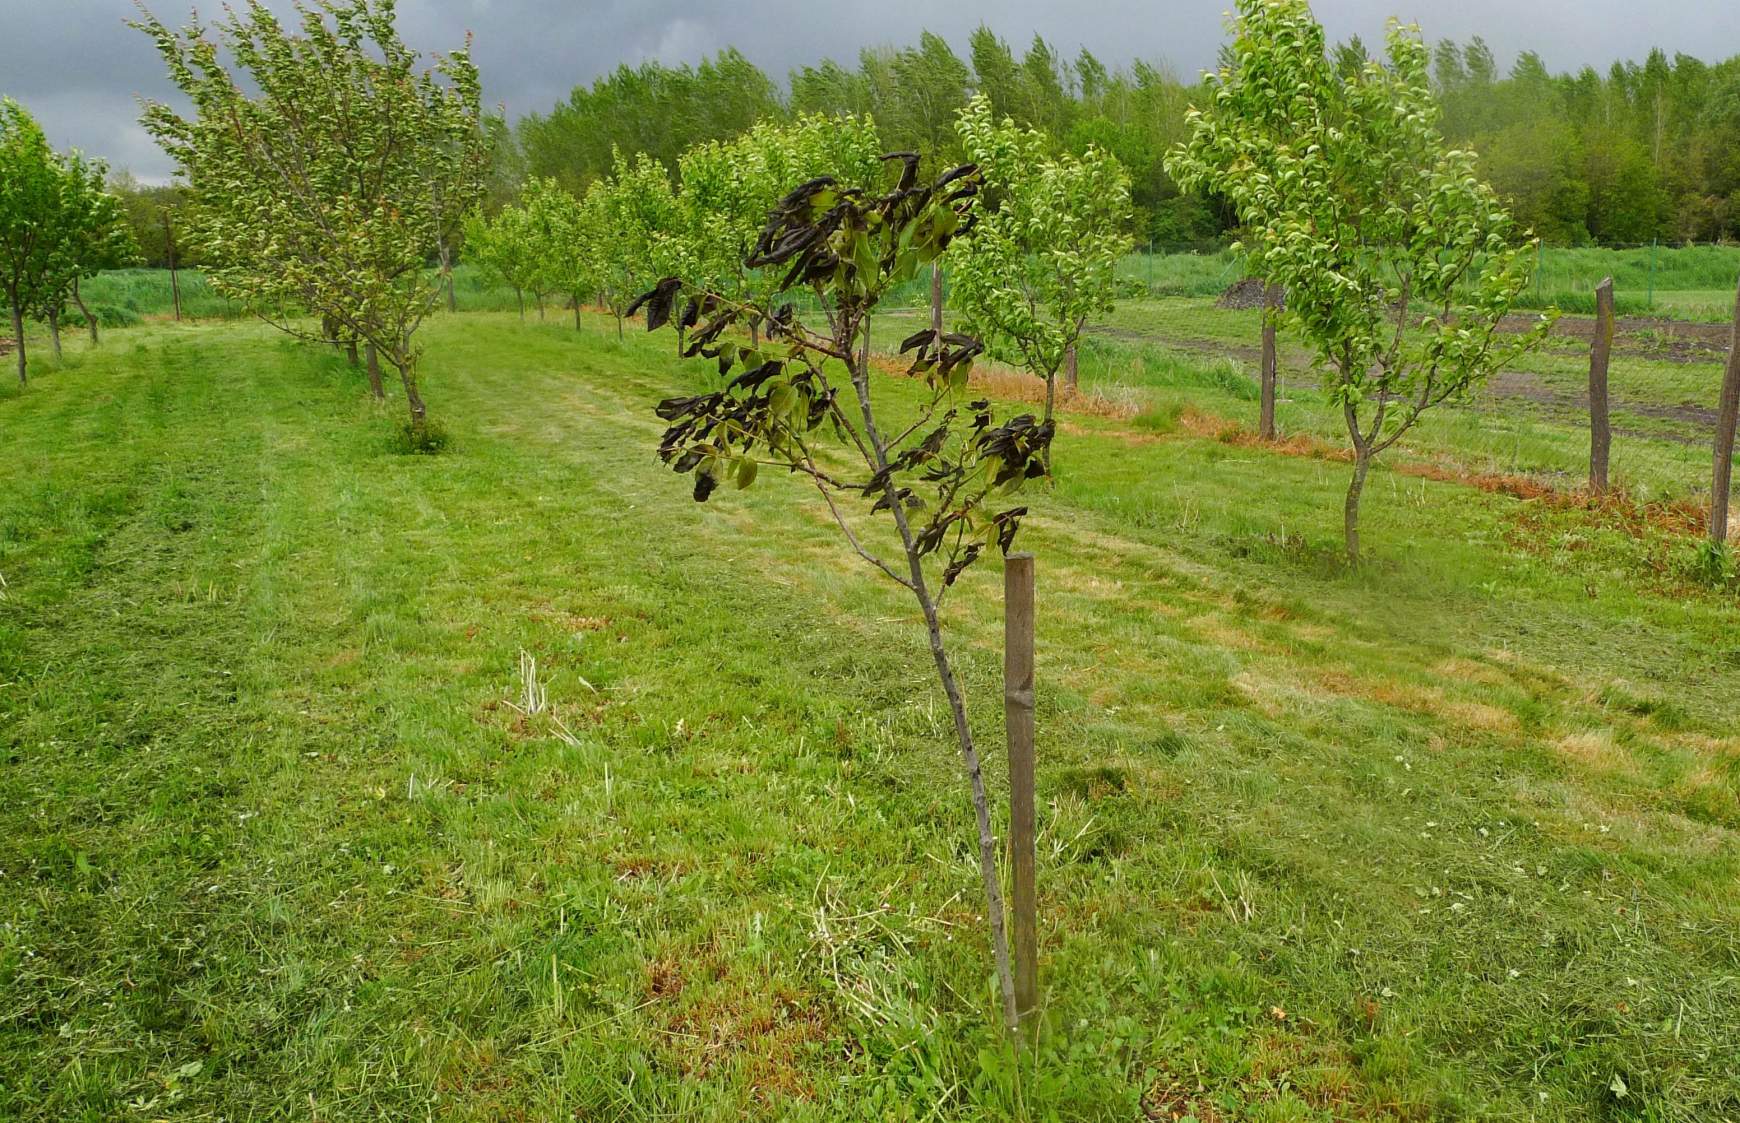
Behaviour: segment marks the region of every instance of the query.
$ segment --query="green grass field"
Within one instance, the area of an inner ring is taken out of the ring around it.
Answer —
[[[1018,1069],[999,1047],[964,789],[921,629],[902,590],[871,579],[800,485],[775,477],[699,506],[656,458],[655,400],[708,383],[707,367],[673,360],[670,340],[492,312],[437,318],[425,328],[427,398],[455,441],[440,458],[390,452],[397,412],[368,404],[359,373],[250,322],[137,326],[39,365],[30,388],[0,394],[0,1118],[24,1120],[1029,1119],[1740,1120],[1740,599],[1693,576],[1697,540],[1627,511],[1528,501],[1393,470],[1409,458],[1479,460],[1480,411],[1438,417],[1368,487],[1365,568],[1336,561],[1344,464],[1216,438],[1191,418],[1249,416],[1250,383],[1238,366],[1140,342],[1097,342],[1083,370],[1091,388],[1129,400],[1133,416],[1068,416],[1053,491],[1036,493],[1022,545],[1038,553],[1043,1046]],[[944,609],[981,737],[1000,742],[1000,571],[993,561],[966,576]],[[522,652],[536,659],[550,714],[520,714]],[[1544,413],[1527,424],[1566,449],[1576,436]],[[1302,396],[1283,418],[1309,430],[1320,406]],[[876,392],[910,404],[911,386],[885,377]]]

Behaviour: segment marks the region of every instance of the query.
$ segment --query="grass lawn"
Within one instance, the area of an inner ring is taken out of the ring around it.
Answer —
[[[1617,513],[1512,498],[1379,467],[1367,491],[1366,568],[1350,574],[1336,562],[1344,464],[1214,439],[1181,407],[1232,408],[1240,383],[1175,357],[1130,384],[1136,416],[1067,418],[1055,491],[1036,493],[1021,545],[1038,553],[1043,1047],[1018,1068],[999,1047],[967,799],[920,625],[903,590],[872,578],[798,482],[773,476],[699,506],[655,457],[654,400],[706,384],[708,367],[673,361],[670,340],[478,312],[429,324],[426,396],[455,441],[440,458],[394,455],[393,424],[338,359],[245,322],[121,329],[0,395],[0,1119],[26,1120],[1004,1119],[1740,1120],[1740,600],[1690,578],[1695,542]],[[989,561],[952,591],[944,614],[984,744],[1000,743],[1000,569]],[[522,715],[521,653],[535,658],[551,711]]]

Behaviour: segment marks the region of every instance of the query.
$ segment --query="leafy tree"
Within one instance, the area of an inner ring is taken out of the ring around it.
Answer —
[[[487,279],[514,289],[521,320],[525,319],[525,291],[541,292],[546,252],[537,235],[532,215],[524,205],[508,205],[489,218],[479,213],[474,214],[465,222],[464,235],[468,258],[479,267]]]
[[[680,236],[681,220],[677,199],[663,165],[644,152],[630,160],[618,152],[609,177],[595,181],[586,193],[584,228],[593,240],[590,251],[596,271],[598,294],[616,317],[619,337],[629,305],[661,277],[682,273],[687,251]],[[692,258],[687,271],[695,272]]]
[[[1074,352],[1088,318],[1113,307],[1116,262],[1128,249],[1129,177],[1114,157],[1094,146],[1079,156],[1044,157],[1045,137],[1006,118],[996,123],[989,100],[979,95],[961,112],[957,125],[966,154],[980,169],[996,209],[980,208],[974,234],[955,243],[949,255],[953,293],[967,329],[1008,344],[1019,353],[1026,368],[1047,382],[1045,420],[1052,419],[1058,374],[1065,368],[1074,387]]]
[[[174,32],[148,13],[135,25],[152,37],[176,85],[193,104],[191,117],[162,104],[147,105],[143,124],[178,162],[195,202],[190,231],[207,255],[211,283],[288,332],[314,338],[297,313],[313,312],[374,347],[397,371],[405,394],[414,446],[426,439],[426,408],[418,387],[415,331],[438,298],[425,270],[460,217],[473,209],[482,193],[491,156],[482,122],[478,73],[466,50],[454,51],[425,71],[395,31],[395,0],[297,0],[292,32],[259,0],[251,0],[217,24]]]
[[[0,285],[5,288],[16,351],[16,368],[20,385],[28,381],[24,318],[40,301],[51,266],[62,195],[62,170],[40,127],[24,108],[10,99],[0,99]]]
[[[874,122],[865,117],[803,114],[791,122],[765,121],[731,141],[702,143],[686,152],[680,163],[681,186],[677,195],[682,256],[677,272],[687,284],[739,301],[763,303],[774,294],[781,278],[776,271],[744,264],[770,213],[792,184],[827,175],[847,184],[869,185],[880,178],[880,146]]]
[[[1475,174],[1473,153],[1445,148],[1437,128],[1438,111],[1427,80],[1428,53],[1415,31],[1392,23],[1387,33],[1387,63],[1369,62],[1355,74],[1338,73],[1326,55],[1324,35],[1304,0],[1239,0],[1230,65],[1213,76],[1208,108],[1191,111],[1192,135],[1172,153],[1168,166],[1183,183],[1225,194],[1250,233],[1245,244],[1252,272],[1286,288],[1285,314],[1314,349],[1332,399],[1342,409],[1355,460],[1343,516],[1348,561],[1359,561],[1358,506],[1370,464],[1434,407],[1464,395],[1502,364],[1540,342],[1548,325],[1508,338],[1497,327],[1530,280],[1535,244],[1512,245],[1512,221],[1493,193]]]
[[[659,454],[675,471],[694,474],[694,497],[704,502],[725,480],[747,488],[764,465],[803,477],[816,487],[855,552],[913,595],[924,619],[936,669],[951,709],[978,825],[980,867],[1006,1024],[1014,1032],[1016,1011],[992,825],[973,734],[940,626],[937,603],[965,569],[993,544],[1008,552],[1026,508],[1002,506],[1001,498],[1044,473],[1042,458],[1054,428],[1026,414],[997,425],[988,401],[958,402],[980,343],[968,337],[921,330],[902,345],[930,391],[915,418],[892,419],[873,401],[864,342],[869,313],[891,289],[915,276],[968,224],[978,188],[977,171],[966,165],[920,187],[918,157],[906,155],[895,190],[884,194],[849,188],[828,175],[804,183],[782,199],[752,251],[749,266],[781,270],[781,291],[809,287],[824,310],[825,327],[813,328],[798,320],[791,307],[740,303],[694,290],[675,322],[697,326],[687,352],[716,359],[725,382],[719,390],[663,401],[656,412],[669,424]],[[869,513],[891,521],[902,563],[884,561],[840,510],[841,499],[868,500]],[[641,298],[650,330],[672,320],[684,285],[672,276]],[[765,347],[738,341],[727,330],[746,323],[761,323],[769,333]],[[820,448],[831,434],[851,468],[841,470]]]
[[[581,328],[581,310],[586,299],[599,291],[598,270],[592,253],[598,238],[588,226],[589,216],[582,203],[552,179],[533,179],[527,186],[524,196],[524,206],[539,255],[538,283],[566,296],[573,311],[576,330]]]
[[[52,242],[36,305],[37,314],[48,323],[56,355],[60,353],[59,325],[68,300],[77,305],[86,323],[93,344],[100,342],[97,320],[81,298],[80,281],[104,269],[120,268],[136,259],[137,252],[120,200],[105,189],[107,167],[100,161],[90,161],[75,151],[60,161],[60,198]]]

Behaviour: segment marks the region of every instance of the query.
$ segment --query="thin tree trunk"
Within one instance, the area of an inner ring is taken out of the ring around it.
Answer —
[[[1370,452],[1362,446],[1356,449],[1354,472],[1347,492],[1344,509],[1344,533],[1347,558],[1350,565],[1356,567],[1360,564],[1359,509],[1361,497],[1371,462]]]
[[[943,280],[939,262],[933,259],[930,282],[931,326],[933,332],[940,335],[942,331],[943,311]]]
[[[759,348],[759,327],[757,321],[751,320],[749,326],[749,330],[751,341],[751,346],[755,348]]]
[[[623,340],[624,336],[623,317],[620,311],[615,311],[614,308],[619,342]]]
[[[1275,440],[1277,435],[1275,417],[1278,364],[1276,334],[1274,315],[1279,303],[1281,287],[1273,283],[1266,283],[1264,291],[1264,304],[1260,377],[1260,409],[1259,436],[1265,440]]]
[[[1078,348],[1072,344],[1064,352],[1064,368],[1065,384],[1073,396],[1079,389]]]
[[[63,357],[63,353],[59,325],[59,309],[52,307],[48,310],[46,318],[50,333],[52,349],[57,360]]]
[[[522,322],[525,322],[526,316],[525,303],[523,290],[516,287],[515,290],[518,303],[519,312],[519,316]]]
[[[80,289],[79,279],[75,277],[72,285],[71,294],[73,300],[83,316],[86,322],[93,347],[98,346],[100,342],[97,320],[82,300]]]
[[[343,341],[348,365],[355,369],[359,364],[359,360],[357,342],[354,338]]]
[[[11,315],[12,330],[16,347],[16,368],[20,386],[28,383],[26,347],[23,320],[18,296],[12,293],[9,300]]]
[[[448,312],[453,313],[457,311],[451,256],[451,252],[444,236],[438,240],[438,253],[442,276],[445,284]]]
[[[179,323],[182,318],[182,312],[174,237],[169,211],[165,210],[162,215],[165,238],[166,258],[170,274],[174,318]]]
[[[372,342],[366,344],[366,365],[371,394],[378,401],[385,401],[385,396],[377,347]],[[352,345],[354,355],[354,341]]]
[[[1728,515],[1731,492],[1732,467],[1737,424],[1740,420],[1740,288],[1737,288],[1734,318],[1730,336],[1730,348],[1724,374],[1716,431],[1710,528],[1711,541],[1718,546],[1725,546],[1728,534]]]
[[[575,326],[576,330],[580,331],[582,327],[581,312],[581,306],[582,302],[579,295],[573,296],[573,307]]]
[[[426,430],[426,406],[420,394],[412,361],[408,353],[388,356],[400,374],[410,416],[411,426],[413,434],[420,435]]]
[[[544,293],[540,291],[534,293],[537,311],[540,322],[544,321],[546,317],[545,312],[545,308]]]
[[[1012,1040],[1019,1045],[1019,1027],[1001,887],[996,862],[996,840],[992,828],[982,771],[962,697],[942,637],[936,606],[929,592],[919,553],[902,503],[898,500],[892,479],[885,484],[886,495],[906,552],[912,589],[924,615],[933,658],[953,716],[959,746],[970,786],[979,836],[979,864],[986,897],[988,918],[1006,1028]],[[866,430],[879,470],[886,469],[888,462],[884,443],[875,424],[870,395],[868,368],[869,339],[867,318],[857,368],[852,373]]]
[[[1611,346],[1614,329],[1614,303],[1612,277],[1607,277],[1596,287],[1596,315],[1590,361],[1589,388],[1591,431],[1591,444],[1588,488],[1593,495],[1604,495],[1609,485],[1609,458],[1611,435],[1609,416],[1608,371]]]

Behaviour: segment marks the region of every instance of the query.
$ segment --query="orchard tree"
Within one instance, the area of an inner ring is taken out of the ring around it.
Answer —
[[[973,235],[955,244],[948,257],[953,295],[967,329],[1014,348],[1028,370],[1046,382],[1045,418],[1051,419],[1060,371],[1071,389],[1077,385],[1076,348],[1089,316],[1111,310],[1115,289],[1115,265],[1129,248],[1130,179],[1120,163],[1102,149],[1090,146],[1081,156],[1046,157],[1047,138],[1006,118],[996,122],[988,98],[978,95],[961,111],[956,124],[967,156],[980,167],[993,207],[981,208]]]
[[[1518,242],[1512,221],[1490,188],[1476,177],[1474,152],[1445,148],[1427,72],[1429,55],[1415,28],[1388,27],[1387,59],[1339,69],[1326,54],[1324,33],[1304,0],[1239,0],[1227,65],[1207,78],[1209,105],[1189,111],[1190,135],[1168,158],[1168,170],[1183,186],[1220,193],[1236,208],[1252,273],[1286,289],[1285,319],[1310,343],[1333,403],[1342,411],[1355,462],[1344,506],[1345,549],[1351,564],[1359,561],[1359,501],[1372,461],[1411,430],[1429,409],[1465,396],[1502,365],[1540,343],[1550,323],[1544,319],[1531,331],[1508,337],[1498,327],[1529,283],[1537,242]]]
[[[531,180],[526,186],[523,197],[534,240],[539,252],[539,284],[566,296],[573,311],[576,331],[581,328],[581,313],[584,302],[598,291],[598,272],[592,252],[597,240],[588,226],[589,216],[582,203],[551,178]]]
[[[11,99],[0,99],[0,280],[8,305],[16,352],[16,371],[21,385],[29,381],[23,317],[39,304],[51,267],[62,196],[63,170],[40,127],[26,110]]]
[[[260,0],[250,0],[216,24],[173,32],[148,13],[135,25],[152,37],[175,84],[193,105],[188,117],[163,104],[147,105],[143,124],[179,164],[194,200],[189,232],[206,257],[212,286],[292,334],[319,339],[302,314],[327,318],[345,334],[369,344],[396,369],[405,394],[413,446],[422,446],[427,434],[414,334],[439,297],[425,270],[454,224],[480,200],[491,156],[481,120],[479,75],[466,49],[452,52],[427,70],[397,36],[394,0],[295,0],[292,31]]]
[[[731,141],[701,143],[688,149],[680,160],[678,201],[681,240],[689,273],[680,273],[687,283],[738,301],[762,304],[776,292],[782,276],[774,270],[746,265],[749,253],[772,211],[792,185],[828,174],[844,184],[858,186],[876,184],[881,174],[881,148],[874,121],[862,116],[805,114],[789,122],[765,120]]]
[[[929,391],[914,414],[893,417],[873,399],[863,344],[871,311],[893,288],[913,278],[970,225],[980,179],[971,165],[954,169],[928,185],[920,185],[918,157],[901,153],[899,182],[887,193],[845,185],[830,175],[808,180],[779,201],[745,263],[751,268],[775,270],[779,278],[774,301],[747,304],[686,286],[669,276],[630,309],[645,306],[649,330],[670,322],[695,328],[686,353],[716,359],[723,384],[717,390],[660,402],[656,413],[669,424],[658,452],[676,472],[693,474],[695,500],[706,501],[723,483],[748,488],[764,466],[800,477],[815,486],[850,546],[871,566],[912,594],[926,625],[936,670],[950,707],[977,821],[979,862],[1004,1016],[1012,1034],[1018,1025],[994,838],[974,736],[940,626],[937,604],[962,573],[989,548],[1010,549],[1026,509],[1004,503],[1027,480],[1042,477],[1053,426],[1026,414],[998,423],[989,401],[961,401],[980,342],[969,337],[921,330],[902,345]],[[840,506],[856,500],[891,531],[898,560],[890,563]],[[809,288],[823,311],[817,327],[801,322],[780,293]],[[766,330],[765,343],[750,343],[730,330],[754,323]]]
[[[662,277],[696,271],[693,250],[684,246],[679,205],[664,167],[643,151],[631,161],[617,151],[611,176],[594,181],[584,200],[584,227],[592,241],[588,251],[597,270],[597,293],[616,317],[619,339],[627,310],[639,296]]]
[[[77,306],[86,323],[93,346],[100,341],[97,319],[82,300],[80,281],[105,269],[120,268],[136,261],[139,255],[121,201],[105,188],[107,169],[103,162],[88,160],[75,151],[61,161],[58,219],[37,304],[38,314],[48,323],[56,355],[60,352],[59,326],[68,301]]]
[[[525,294],[527,290],[541,292],[543,264],[543,249],[536,237],[531,214],[523,204],[503,207],[492,219],[477,213],[466,220],[464,235],[467,257],[484,272],[485,279],[505,285],[515,292],[520,319],[525,320]]]

